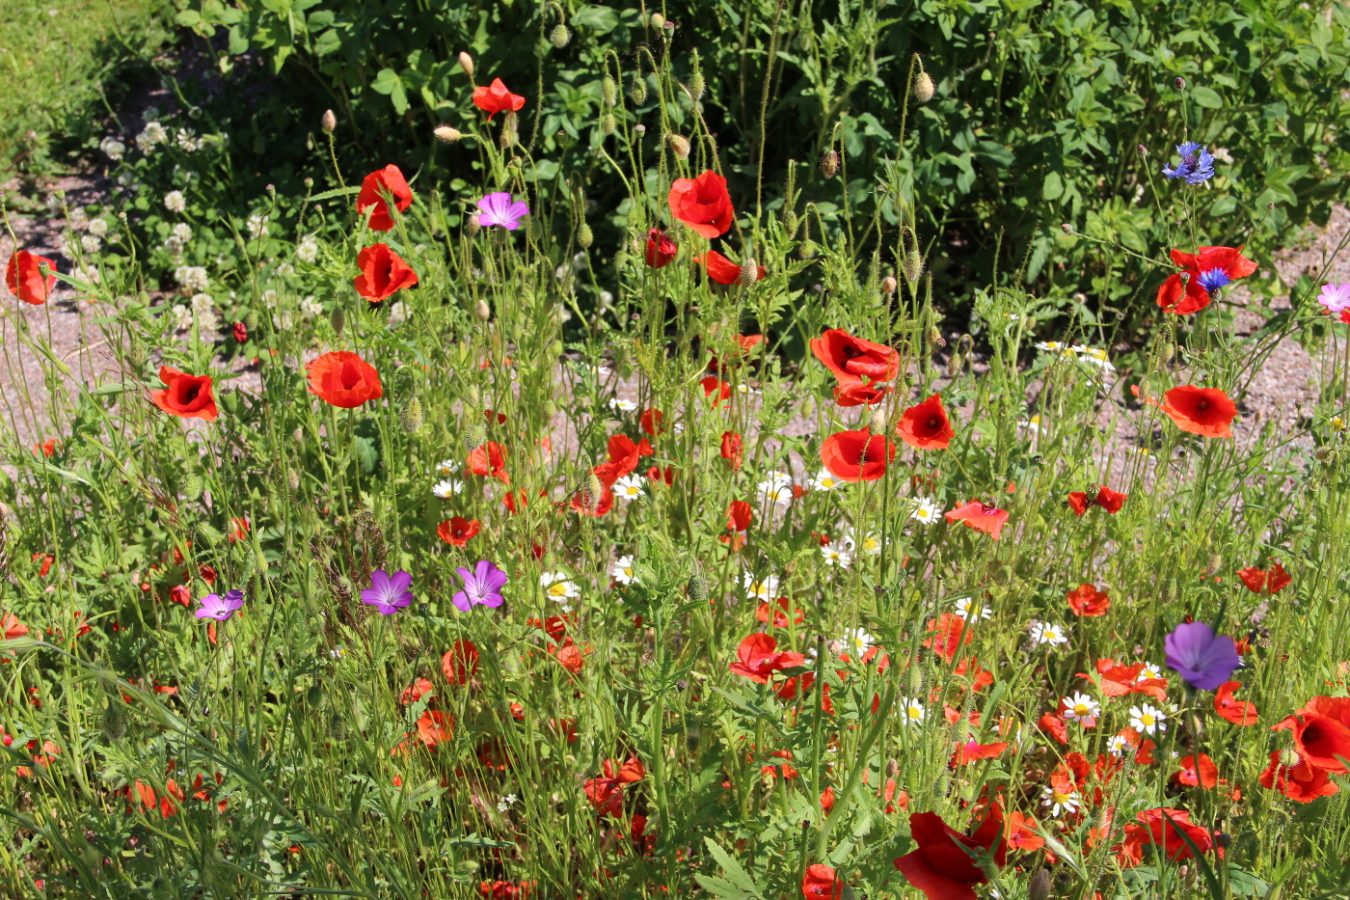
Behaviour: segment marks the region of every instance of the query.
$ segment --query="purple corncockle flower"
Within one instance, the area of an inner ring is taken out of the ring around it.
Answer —
[[[1350,282],[1343,283],[1328,283],[1323,286],[1318,297],[1318,303],[1330,314],[1344,317],[1346,313],[1350,311]]]
[[[412,602],[413,596],[410,587],[412,578],[408,572],[399,570],[391,576],[382,569],[376,569],[371,575],[371,587],[362,591],[360,596],[363,603],[374,606],[383,615],[391,615],[401,608],[405,608]]]
[[[464,589],[453,595],[452,601],[456,608],[464,612],[469,611],[473,605],[482,605],[492,608],[498,608],[503,602],[503,597],[499,589],[507,583],[507,575],[493,563],[487,560],[480,560],[472,572],[463,566],[456,569],[464,584]]]
[[[1198,690],[1211,691],[1222,685],[1241,662],[1232,638],[1216,634],[1208,623],[1196,622],[1180,625],[1165,638],[1165,660],[1168,667],[1177,672],[1192,687]]]
[[[1176,150],[1182,161],[1175,167],[1168,165],[1163,167],[1162,171],[1165,176],[1171,179],[1182,179],[1191,184],[1201,184],[1214,176],[1214,158],[1206,148],[1196,142],[1185,142],[1177,146]]]
[[[244,596],[241,590],[236,589],[227,592],[223,598],[219,595],[214,593],[207,595],[199,600],[202,607],[195,611],[195,616],[200,619],[211,619],[223,622],[229,619],[243,606]]]
[[[478,203],[479,213],[476,218],[477,222],[481,227],[500,226],[511,232],[519,227],[521,218],[529,214],[528,205],[523,201],[513,201],[510,192],[496,192],[484,196]]]

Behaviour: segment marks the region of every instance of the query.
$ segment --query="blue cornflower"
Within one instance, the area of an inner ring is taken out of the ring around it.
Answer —
[[[1214,157],[1206,148],[1196,142],[1186,142],[1176,147],[1181,160],[1180,164],[1174,167],[1169,165],[1163,167],[1162,171],[1165,176],[1172,179],[1184,179],[1191,184],[1201,184],[1214,176]]]
[[[1222,268],[1211,268],[1200,273],[1198,283],[1208,292],[1213,295],[1232,281],[1228,273]]]

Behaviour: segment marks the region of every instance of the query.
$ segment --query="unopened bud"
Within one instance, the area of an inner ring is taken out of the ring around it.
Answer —
[[[645,102],[647,98],[647,86],[644,78],[640,76],[633,78],[628,95],[634,104],[639,105]]]
[[[930,326],[928,333],[928,339],[931,344],[940,348],[945,348],[947,343],[943,337],[940,330],[937,326]]]
[[[401,413],[401,426],[404,432],[409,435],[415,435],[422,427],[424,420],[424,413],[422,405],[418,397],[413,396],[405,405]]]
[[[587,488],[589,495],[589,505],[595,507],[599,505],[603,496],[604,486],[599,477],[594,471],[589,473]]]
[[[345,327],[345,312],[340,306],[334,308],[330,315],[330,323],[336,336],[340,337]]]
[[[1136,147],[1138,155],[1142,158],[1147,158],[1148,154],[1148,148],[1143,144],[1141,143]]]
[[[606,113],[601,120],[601,125],[603,133],[607,135],[612,135],[617,128],[617,121],[615,116],[611,113]]]
[[[593,233],[588,223],[582,222],[577,231],[577,243],[583,249],[588,249],[592,246],[593,240]]]
[[[331,109],[326,109],[321,118],[321,127],[325,134],[333,134],[336,128],[337,124],[336,116]]]
[[[470,215],[465,222],[465,231],[470,238],[475,237],[481,228],[477,215]]]
[[[613,78],[606,74],[602,80],[602,98],[605,106],[612,107],[616,105],[617,99],[617,85]]]
[[[461,51],[458,55],[458,64],[467,77],[472,78],[474,74],[474,62],[472,57],[466,52]]]
[[[700,570],[696,568],[689,579],[687,585],[687,593],[692,600],[702,603],[708,599],[709,587],[707,579]]]
[[[870,418],[870,428],[873,434],[884,434],[887,429],[887,415],[883,405],[878,405],[874,410]]]
[[[1180,76],[1177,76],[1174,81],[1174,85],[1177,90],[1184,90],[1187,85],[1185,78]]]
[[[691,146],[689,140],[681,135],[674,133],[667,134],[667,143],[672,153],[679,159],[687,159],[691,151]]]
[[[686,89],[691,99],[696,102],[700,100],[706,89],[706,83],[701,72],[695,72],[691,77]]]
[[[508,149],[517,142],[518,132],[518,119],[517,115],[514,111],[510,111],[505,114],[499,140],[499,146],[504,150]]]
[[[433,133],[436,139],[444,143],[450,144],[458,142],[463,136],[459,130],[445,124],[434,129]]]
[[[123,708],[124,704],[109,701],[100,720],[100,728],[104,739],[110,743],[115,743],[125,736],[127,729],[127,716]]]
[[[840,165],[840,156],[838,152],[832,148],[826,150],[821,156],[819,162],[819,169],[822,175],[828,179],[833,178],[838,172]]]
[[[816,254],[816,246],[813,241],[808,238],[801,243],[797,254],[804,260],[809,260],[814,258]]]
[[[935,93],[935,86],[930,76],[925,71],[920,71],[914,81],[912,88],[913,97],[920,103],[925,103],[932,99]]]
[[[1028,886],[1028,900],[1048,900],[1051,896],[1051,879],[1048,869],[1041,868],[1032,878]]]
[[[758,266],[756,261],[753,257],[747,256],[741,266],[739,282],[744,285],[753,285],[758,279]]]
[[[481,420],[482,416],[478,409],[481,403],[474,403],[468,415],[467,413],[468,422],[462,435],[462,443],[466,452],[471,452],[484,444],[487,438],[485,428]]]
[[[654,29],[659,30],[664,28],[666,21],[663,15],[657,11],[651,14],[649,20],[650,26]]]
[[[1068,234],[1072,234],[1074,230],[1072,223],[1064,222],[1060,226],[1063,233]]]
[[[485,322],[489,320],[491,316],[491,311],[487,302],[480,298],[475,305],[475,314],[478,319]]]
[[[881,281],[881,289],[884,295],[890,295],[894,293],[898,286],[897,279],[893,276],[888,275]]]
[[[571,34],[565,24],[559,23],[552,29],[549,40],[556,49],[564,49],[570,41]]]

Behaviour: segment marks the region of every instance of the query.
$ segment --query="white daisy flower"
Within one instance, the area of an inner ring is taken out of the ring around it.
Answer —
[[[851,532],[844,540],[845,547],[851,551],[859,551],[868,556],[877,556],[883,548],[883,543],[877,535],[869,533],[859,538]]]
[[[818,474],[808,480],[807,487],[813,491],[830,491],[842,486],[845,482],[839,479],[826,469],[822,469]]]
[[[608,405],[612,408],[620,412],[632,412],[637,410],[638,405],[635,401],[618,398],[611,398]]]
[[[793,500],[792,481],[790,474],[779,471],[771,471],[757,484],[757,489],[761,503],[765,502],[780,506],[789,504]]]
[[[436,474],[443,478],[447,478],[455,473],[458,469],[458,462],[453,459],[444,459],[436,465]]]
[[[624,585],[639,584],[641,580],[635,575],[634,564],[634,557],[630,555],[625,555],[618,558],[611,573],[618,582]]]
[[[1141,669],[1136,678],[1136,682],[1141,682],[1152,679],[1163,679],[1164,675],[1161,668],[1156,664],[1149,662],[1144,662]]]
[[[459,480],[447,478],[437,482],[432,489],[433,494],[440,499],[448,499],[461,493],[463,488],[463,482]]]
[[[1140,733],[1152,735],[1166,731],[1167,716],[1163,711],[1149,704],[1145,703],[1130,708],[1130,726]]]
[[[934,525],[940,520],[942,511],[936,501],[927,497],[918,497],[913,500],[913,507],[910,513],[910,518],[924,525]]]
[[[744,572],[743,577],[743,584],[748,598],[764,601],[771,601],[777,598],[779,581],[776,576],[766,576],[759,580],[751,572]]]
[[[1066,345],[1058,341],[1043,341],[1035,344],[1036,349],[1047,352],[1060,352],[1064,350]]]
[[[625,501],[629,501],[645,496],[645,487],[643,478],[636,475],[629,475],[620,478],[615,482],[612,489],[615,496]]]
[[[580,597],[580,590],[564,572],[545,572],[540,577],[540,584],[549,599],[560,604],[564,611],[570,611],[572,601]]]
[[[1030,636],[1034,645],[1045,645],[1053,647],[1060,646],[1067,644],[1068,640],[1067,634],[1063,628],[1056,624],[1033,621],[1030,626]]]
[[[851,555],[847,548],[840,542],[830,542],[821,546],[821,553],[827,565],[847,570],[851,563]]]
[[[1112,737],[1108,743],[1108,750],[1113,756],[1120,757],[1128,753],[1132,748],[1129,740],[1124,735],[1118,734]]]
[[[1068,720],[1081,722],[1097,718],[1100,712],[1100,704],[1087,694],[1078,692],[1062,700],[1063,716]]]
[[[1018,427],[1032,435],[1038,435],[1042,432],[1041,416],[1038,413],[1018,422]]]
[[[1047,809],[1052,817],[1057,818],[1065,814],[1072,815],[1079,811],[1081,803],[1077,792],[1063,793],[1058,792],[1054,787],[1046,785],[1043,789],[1043,794],[1041,804],[1043,808]]]
[[[859,660],[874,644],[874,637],[863,628],[859,627],[847,631],[842,641],[844,650]]]
[[[925,718],[926,712],[924,705],[914,698],[904,698],[901,702],[900,706],[905,724],[910,725],[918,724],[923,722]]]
[[[992,615],[992,609],[984,604],[977,609],[973,608],[973,598],[968,596],[955,599],[955,614],[965,620],[988,620]]]

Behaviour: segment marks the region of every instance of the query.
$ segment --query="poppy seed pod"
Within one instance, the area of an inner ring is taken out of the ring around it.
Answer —
[[[447,125],[443,125],[434,129],[433,133],[436,139],[444,143],[456,143],[463,137],[462,133],[456,128]]]
[[[550,43],[557,49],[562,49],[566,47],[570,41],[571,34],[565,24],[559,22],[552,30],[550,34]]]
[[[819,162],[819,169],[821,173],[825,178],[830,179],[836,175],[839,169],[841,160],[838,152],[832,148],[826,150],[821,156]]]
[[[419,399],[415,395],[405,404],[400,417],[401,426],[405,434],[414,435],[419,432],[424,422],[424,411]]]
[[[337,123],[335,113],[330,109],[326,109],[321,118],[321,127],[325,134],[333,134],[336,128]]]
[[[1032,878],[1028,887],[1028,900],[1048,900],[1051,896],[1051,878],[1047,869],[1040,869]]]
[[[474,62],[472,57],[466,52],[461,51],[458,55],[458,64],[465,74],[471,79],[474,74]]]
[[[913,96],[919,103],[925,103],[932,99],[935,93],[935,86],[930,76],[925,71],[920,71],[913,82],[912,89]]]
[[[753,285],[758,279],[758,265],[753,257],[747,256],[742,263],[739,278],[740,283],[746,285]]]
[[[667,143],[671,151],[677,158],[682,160],[687,159],[691,151],[691,146],[688,139],[678,134],[672,133],[667,135]]]

